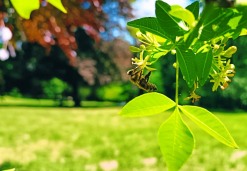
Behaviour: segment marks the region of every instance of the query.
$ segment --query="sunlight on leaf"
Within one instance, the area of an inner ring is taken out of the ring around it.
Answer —
[[[38,9],[40,7],[40,3],[39,0],[32,0],[31,4],[30,1],[31,0],[10,0],[16,10],[19,15],[25,19],[29,19],[32,11]]]
[[[179,21],[176,21],[169,13],[169,12],[171,9],[171,7],[166,3],[162,1],[156,1],[156,6],[155,11],[157,19],[161,28],[172,41],[175,41],[175,37],[183,35],[186,32],[178,25]]]
[[[174,171],[178,171],[181,167],[189,157],[191,154],[194,147],[194,139],[192,134],[188,127],[186,126],[181,117],[178,108],[176,108],[173,113],[160,127],[158,133],[158,139],[161,150],[165,161],[167,165],[169,170]]]
[[[57,8],[61,11],[65,13],[67,13],[67,10],[66,10],[61,2],[61,0],[47,0],[47,2],[48,2]]]
[[[198,20],[199,12],[199,3],[200,2],[196,1],[186,7],[186,9],[192,12],[196,20],[197,18]]]
[[[242,16],[238,16],[231,18],[228,23],[227,25],[231,27],[231,29],[236,29],[240,20],[241,20]]]
[[[164,95],[159,93],[154,92],[152,93],[147,93],[137,97],[132,100],[125,105],[122,109],[120,113],[120,115],[130,117],[139,117],[144,116],[157,114],[167,110],[170,109],[175,106],[175,102],[171,100],[171,99]]]
[[[169,11],[169,15],[170,13],[171,15],[184,21],[190,26],[190,28],[194,27],[195,23],[195,18],[192,12],[188,10],[181,7],[182,6],[175,5],[173,6],[171,6],[171,11]]]
[[[203,108],[195,106],[179,106],[179,107],[183,113],[195,123],[202,129],[209,134],[222,143],[226,145],[234,148],[238,148],[238,146],[234,140],[225,126],[217,117],[207,110]]]

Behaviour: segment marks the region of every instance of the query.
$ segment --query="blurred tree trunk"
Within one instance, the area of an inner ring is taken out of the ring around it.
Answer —
[[[79,88],[78,83],[75,79],[72,84],[72,96],[74,103],[74,107],[80,107],[80,103],[81,101],[79,95]]]
[[[218,5],[219,6],[227,8],[230,7],[234,6],[235,0],[205,0],[206,4],[208,4],[213,3]]]

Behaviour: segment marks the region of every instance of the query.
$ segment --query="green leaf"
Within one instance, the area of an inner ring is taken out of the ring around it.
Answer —
[[[61,11],[65,13],[67,13],[67,10],[66,10],[61,2],[61,0],[47,0],[47,2],[51,4]]]
[[[185,30],[184,30],[178,25],[178,21],[169,14],[169,12],[171,9],[171,7],[166,3],[162,1],[156,1],[156,5],[155,3],[156,8],[155,11],[157,19],[162,30],[164,30],[165,33],[174,43],[176,36],[180,36],[184,35],[185,32],[186,34]]]
[[[203,108],[195,106],[179,106],[179,107],[183,113],[195,123],[202,129],[209,134],[222,143],[226,145],[234,148],[238,148],[238,146],[234,140],[225,126],[217,117],[207,110]]]
[[[210,47],[209,49],[205,49],[207,50],[205,51],[200,52],[195,55],[195,63],[197,76],[200,86],[203,86],[208,78],[212,64],[213,58],[212,50]]]
[[[203,41],[207,41],[213,38],[215,38],[225,34],[231,31],[232,29],[228,24],[229,20],[237,15],[233,9],[217,8],[216,8],[212,6],[209,6],[205,8],[205,12],[203,16],[202,14],[201,21],[202,19],[202,25],[199,30],[200,30],[199,39]]]
[[[192,50],[188,49],[187,51],[181,47],[182,48],[176,48],[176,56],[178,60],[179,66],[183,76],[187,83],[188,87],[193,87],[197,75],[196,74],[195,58],[195,55]]]
[[[165,161],[168,167],[168,170],[175,171],[179,170],[181,167],[189,157],[191,154],[194,147],[194,139],[192,134],[188,127],[186,126],[181,117],[178,108],[176,108],[173,113],[160,127],[158,133],[158,139],[161,150]]]
[[[175,102],[166,96],[162,94],[154,92],[150,93],[147,93],[137,97],[133,99],[125,105],[122,109],[120,113],[120,115],[130,117],[138,117],[152,115],[160,113],[169,109],[175,106],[176,105]]]
[[[181,7],[182,6],[175,5],[173,6],[171,6],[171,11],[170,9],[169,14],[173,16],[174,17],[178,18],[186,22],[190,27],[190,28],[194,27],[195,23],[195,18],[192,12],[188,10]]]
[[[40,3],[39,0],[32,0],[31,4],[30,1],[31,0],[10,0],[15,9],[19,15],[25,19],[29,19],[32,11],[38,9],[40,7]]]
[[[165,51],[155,53],[152,57],[155,58],[159,58],[166,55],[169,51],[167,50]]]
[[[154,34],[164,38],[168,38],[167,37],[165,34],[165,33],[160,27],[156,18],[154,17],[145,17],[140,19],[139,19],[128,22],[127,25],[133,27],[141,29],[139,30],[147,31]]]
[[[239,11],[242,16],[241,20],[239,22],[235,32],[233,36],[234,39],[238,37],[241,33],[243,30],[247,28],[247,8],[244,6],[238,6],[237,9]]]
[[[194,2],[185,8],[192,12],[196,20],[197,18],[198,20],[199,12],[199,3],[200,2],[196,1]]]

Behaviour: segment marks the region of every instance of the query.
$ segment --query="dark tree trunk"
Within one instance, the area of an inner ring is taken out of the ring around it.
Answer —
[[[80,107],[80,103],[81,101],[79,95],[79,89],[78,82],[76,81],[74,81],[72,85],[72,95],[74,103],[74,107]]]
[[[235,0],[205,0],[205,1],[208,5],[210,3],[214,3],[218,5],[219,6],[227,8],[230,7],[234,6]]]

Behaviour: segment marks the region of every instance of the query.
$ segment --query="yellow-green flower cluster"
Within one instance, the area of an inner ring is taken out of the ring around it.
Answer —
[[[230,78],[234,76],[235,72],[235,68],[234,64],[229,63],[232,61],[230,59],[232,56],[237,50],[236,46],[232,46],[228,48],[228,49],[224,51],[224,46],[214,45],[213,54],[214,52],[213,68],[210,74],[211,78],[210,82],[214,83],[213,84],[212,91],[216,91],[218,88],[219,86],[222,90],[226,89],[231,81],[231,79]]]

